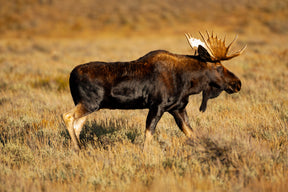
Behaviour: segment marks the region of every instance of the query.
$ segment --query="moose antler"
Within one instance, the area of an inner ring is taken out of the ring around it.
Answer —
[[[203,42],[199,39],[193,38],[189,33],[185,33],[186,38],[188,42],[192,49],[197,48],[198,48],[199,44],[200,45],[206,48],[205,43]]]
[[[211,37],[210,35],[207,30],[206,32],[208,37],[207,40],[205,39],[204,34],[203,36],[201,32],[199,32],[206,46],[205,47],[210,54],[212,58],[211,59],[215,61],[226,60],[228,60],[240,55],[240,53],[241,55],[246,48],[247,46],[246,44],[243,48],[236,52],[230,55],[227,55],[230,48],[232,44],[236,41],[237,37],[237,34],[235,37],[233,41],[226,47],[225,44],[225,37],[223,41],[220,39],[218,39],[217,35],[215,36],[213,35],[213,31]]]
[[[186,38],[188,42],[192,49],[193,50],[195,50],[194,56],[195,55],[197,54],[197,50],[199,55],[200,55],[199,50],[199,46],[202,47],[202,51],[204,49],[207,54],[205,56],[206,58],[208,53],[208,57],[210,58],[210,56],[208,52],[207,51],[207,46],[206,48],[205,43],[200,40],[201,39],[193,38],[189,33],[185,33]]]

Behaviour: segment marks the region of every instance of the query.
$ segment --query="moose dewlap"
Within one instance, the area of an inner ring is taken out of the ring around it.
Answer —
[[[62,115],[64,121],[71,137],[75,149],[80,149],[80,133],[84,123],[88,114],[104,108],[109,109],[149,109],[148,115],[146,121],[145,142],[143,147],[147,146],[152,137],[157,124],[164,112],[170,113],[174,118],[178,126],[187,136],[192,137],[195,135],[189,123],[186,108],[189,96],[195,94],[202,92],[203,99],[199,110],[205,112],[208,99],[217,97],[223,90],[230,94],[240,91],[241,87],[241,83],[240,79],[221,64],[221,60],[228,60],[241,54],[245,50],[246,46],[239,51],[228,55],[229,49],[236,38],[226,47],[225,40],[221,40],[207,32],[207,38],[200,33],[204,42],[194,38],[187,34],[186,37],[189,43],[192,48],[197,48],[197,54],[191,55],[181,55],[175,54],[162,50],[153,51],[136,60],[128,62],[91,62],[77,66],[71,71],[69,82],[71,94],[75,105],[73,109]]]

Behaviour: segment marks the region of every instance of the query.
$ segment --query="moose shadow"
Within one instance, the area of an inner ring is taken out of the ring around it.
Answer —
[[[97,122],[96,120],[88,121],[85,124],[80,135],[81,147],[85,149],[87,146],[91,146],[94,148],[99,148],[108,149],[109,146],[114,146],[117,142],[121,142],[125,140],[135,144],[140,144],[136,141],[143,137],[143,134],[139,128],[126,127],[125,120],[120,120],[115,121]],[[203,164],[217,164],[219,163],[226,167],[232,167],[237,168],[237,162],[243,157],[239,156],[237,160],[233,155],[233,150],[237,149],[241,146],[235,141],[220,141],[207,135],[200,135],[195,139],[187,138],[185,144],[191,147],[192,153],[186,157],[187,159],[196,158]],[[64,141],[64,145],[69,146],[71,139],[67,129],[61,131],[61,136],[65,138]],[[168,146],[165,144],[161,144],[161,142],[155,138],[159,143],[162,149]],[[143,140],[142,140],[139,142],[143,144]]]
[[[237,141],[219,141],[219,139],[212,138],[208,136],[202,136],[195,139],[197,140],[191,139],[186,140],[186,144],[194,148],[195,152],[199,155],[197,155],[197,159],[203,164],[212,164],[219,165],[219,163],[225,167],[232,167],[237,168],[238,166],[239,161],[241,161],[242,157],[241,153],[238,154],[238,157],[235,157],[235,155],[233,155],[233,150],[241,148],[241,147]],[[188,156],[187,158],[195,158],[195,156],[191,155],[191,157]]]
[[[127,140],[133,143],[137,137],[141,135],[140,131],[137,130],[139,129],[127,128],[126,121],[121,119],[116,121],[114,120],[103,122],[97,122],[96,120],[88,121],[85,124],[80,134],[80,138],[81,148],[85,148],[90,145],[96,148],[101,147],[105,149],[109,146],[113,146],[114,145],[118,142],[123,142],[121,141]],[[69,133],[67,129],[61,131],[61,135],[65,138],[65,146],[66,144],[67,146],[71,139]]]

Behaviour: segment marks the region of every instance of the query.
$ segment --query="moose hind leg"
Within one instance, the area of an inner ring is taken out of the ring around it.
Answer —
[[[159,108],[154,109],[150,109],[148,113],[148,115],[146,121],[145,139],[144,142],[144,150],[146,150],[149,145],[150,142],[152,138],[155,131],[156,126],[158,122],[162,116],[164,112],[163,110],[158,107]]]
[[[73,114],[73,110],[70,111],[66,113],[62,114],[62,117],[68,131],[70,136],[75,149],[78,150],[80,149],[80,146],[77,139],[76,140],[76,136],[74,130],[74,123],[75,119]]]
[[[76,137],[76,138],[78,141],[79,144],[80,142],[80,134],[84,124],[85,124],[87,117],[88,116],[85,116],[80,118],[76,120],[75,119],[74,125],[74,129]]]
[[[78,104],[71,110],[66,113],[63,114],[62,117],[68,130],[70,136],[75,149],[78,150],[80,149],[80,142],[79,138],[80,132],[84,123],[86,118],[82,118],[90,113],[88,111],[81,103],[79,104]]]

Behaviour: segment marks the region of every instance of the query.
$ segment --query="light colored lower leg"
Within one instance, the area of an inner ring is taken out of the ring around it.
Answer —
[[[88,111],[84,108],[82,104],[78,104],[78,105],[68,112],[63,114],[62,117],[64,121],[70,135],[72,141],[74,145],[75,149],[79,150],[80,149],[79,136],[83,125],[86,119],[86,118],[81,119],[88,114]],[[80,121],[75,123],[76,120],[80,120]],[[76,127],[75,129],[75,125],[76,123]]]
[[[182,129],[184,133],[187,137],[195,137],[195,134],[190,127],[185,124],[184,123]]]
[[[80,134],[84,124],[87,118],[87,116],[83,116],[85,117],[80,118],[75,121],[74,122],[74,130],[76,137],[78,141],[79,144],[80,142]]]
[[[72,142],[74,145],[75,149],[79,150],[80,148],[79,144],[76,138],[76,136],[74,130],[74,124],[75,118],[74,120],[73,114],[70,110],[69,112],[63,114],[62,117],[65,123],[67,129],[71,138]]]
[[[150,143],[152,138],[153,138],[153,136],[150,130],[148,129],[146,129],[145,134],[144,149],[145,150],[146,150]]]

